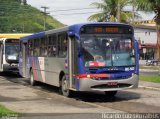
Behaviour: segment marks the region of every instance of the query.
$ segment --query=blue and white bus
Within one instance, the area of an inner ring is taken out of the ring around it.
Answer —
[[[68,96],[71,94],[71,91],[102,91],[110,95],[114,96],[117,92],[119,90],[138,87],[139,74],[138,53],[138,44],[134,37],[134,31],[132,26],[126,24],[116,23],[95,23],[77,24],[58,29],[55,29],[38,33],[21,38],[19,65],[19,71],[22,76],[30,79],[31,86],[38,82],[42,82],[59,87],[63,95]]]

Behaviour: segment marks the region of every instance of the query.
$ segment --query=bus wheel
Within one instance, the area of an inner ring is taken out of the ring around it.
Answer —
[[[31,68],[30,75],[30,85],[34,86],[36,82],[35,82],[33,74],[33,70]]]
[[[60,86],[61,92],[61,94],[67,97],[70,97],[71,95],[71,91],[69,89],[69,81],[67,80],[65,74],[62,78],[61,83],[61,88]]]
[[[117,91],[105,91],[105,95],[109,97],[114,97],[117,93]]]

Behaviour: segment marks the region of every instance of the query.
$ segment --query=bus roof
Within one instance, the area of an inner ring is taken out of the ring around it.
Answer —
[[[23,40],[23,42],[27,42],[28,39],[32,39],[41,37],[45,36],[45,32],[39,32],[37,33],[36,33],[26,36],[20,38],[20,40]]]
[[[118,25],[122,26],[120,25],[129,26],[131,25],[115,22],[94,22],[92,23],[84,23],[76,24],[60,28],[56,29],[54,29],[46,31],[40,32],[27,36],[22,37],[21,40],[23,40],[23,42],[27,41],[28,39],[32,39],[45,36],[45,35],[54,33],[58,32],[62,32],[67,30],[71,31],[75,31],[73,32],[79,34],[79,31],[82,26],[89,25],[99,26],[100,25],[107,25],[105,26],[110,25]]]
[[[8,33],[4,34],[0,34],[0,38],[18,38],[16,39],[29,35],[31,35],[31,33],[19,33],[11,34]]]
[[[125,26],[130,26],[132,25],[122,23],[114,22],[92,22],[94,23],[91,22],[89,23],[83,23],[79,24],[71,25],[69,29],[71,30],[69,31],[75,31],[75,33],[79,33],[80,29],[82,26],[91,25],[96,26],[103,25],[107,26],[108,25],[117,25],[122,26],[120,25]]]

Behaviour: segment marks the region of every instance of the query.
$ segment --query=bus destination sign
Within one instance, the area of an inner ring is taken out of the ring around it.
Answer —
[[[107,34],[105,33],[110,34],[132,34],[133,32],[132,28],[127,26],[126,27],[122,26],[124,27],[118,26],[105,26],[107,27],[103,26],[98,27],[100,26],[85,26],[81,28],[81,34]]]

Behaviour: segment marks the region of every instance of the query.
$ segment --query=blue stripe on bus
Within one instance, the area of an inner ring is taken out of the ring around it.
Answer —
[[[120,79],[117,77],[121,77],[123,79],[122,77],[126,78],[127,76],[128,78],[132,75],[133,71],[131,72],[130,70],[129,72],[125,72],[121,73],[111,74],[110,80],[111,79],[116,79],[116,77],[118,81]]]
[[[139,45],[137,40],[135,40],[135,49],[134,47],[136,54],[136,66],[135,73],[139,75]]]
[[[37,33],[23,37],[19,40],[22,40],[23,42],[27,42],[29,38],[30,39],[33,39],[43,37],[45,36],[45,32],[40,32],[38,33]]]
[[[79,72],[80,74],[84,74],[85,73],[84,62],[82,57],[80,57],[79,60],[78,64],[79,66]]]

